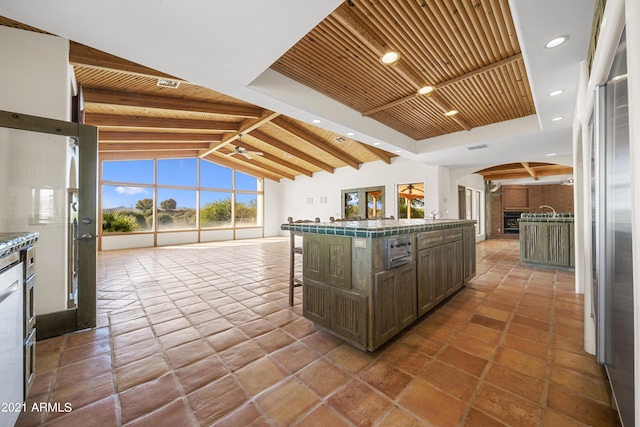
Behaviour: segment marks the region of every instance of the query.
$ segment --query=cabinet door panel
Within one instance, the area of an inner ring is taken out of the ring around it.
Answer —
[[[453,243],[454,247],[454,260],[453,267],[454,269],[452,273],[453,277],[451,293],[463,286],[464,283],[463,278],[464,263],[463,250],[463,242],[464,241],[460,240]]]
[[[304,234],[303,245],[303,273],[305,278],[310,278],[310,279],[322,282],[324,278],[324,274],[321,257],[322,253],[322,246],[320,236],[311,234]]]
[[[455,276],[454,278],[455,266],[455,247],[453,242],[448,244],[444,245],[444,270],[443,274],[444,280],[444,296],[449,295],[452,291],[454,286]]]
[[[433,308],[444,296],[443,277],[443,247],[440,246],[429,249],[418,251],[418,275],[417,288],[418,316],[421,316]]]
[[[330,329],[345,339],[355,344],[364,348],[367,343],[366,322],[367,310],[366,297],[356,293],[336,288],[331,288],[331,320]]]
[[[324,263],[325,271],[325,275],[324,282],[347,289],[351,288],[351,238],[343,237],[325,237],[326,246],[323,250],[323,257],[321,257],[321,262]]]
[[[570,228],[568,223],[549,223],[546,228],[547,248],[547,255],[548,257],[546,261],[550,264],[562,266],[570,266],[570,247],[571,243]]]
[[[396,287],[395,304],[398,317],[397,318],[398,327],[400,330],[411,324],[417,317],[416,292],[416,268],[415,261],[396,269]]]
[[[329,327],[330,323],[331,310],[330,303],[330,289],[325,285],[321,283],[315,282],[309,279],[305,279],[303,286],[303,316],[322,326]]]
[[[544,239],[544,225],[524,223],[520,222],[520,241],[521,259],[526,262],[528,261],[533,262],[545,262],[546,258]]]
[[[374,342],[375,347],[377,347],[392,337],[398,332],[396,306],[395,302],[396,282],[396,277],[395,270],[388,270],[376,274],[374,286],[374,314],[373,318]]]
[[[464,245],[463,251],[464,253],[464,263],[463,280],[466,284],[470,279],[474,277],[476,273],[476,252],[475,231],[475,227],[465,227],[463,231],[464,235],[463,245]]]

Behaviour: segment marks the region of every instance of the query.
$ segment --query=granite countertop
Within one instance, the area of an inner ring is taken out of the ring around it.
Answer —
[[[385,219],[383,220],[341,221],[335,222],[309,222],[287,223],[281,225],[281,230],[290,230],[314,234],[330,235],[371,238],[391,236],[416,232],[430,231],[476,224],[476,220],[426,219]]]
[[[552,213],[523,213],[519,219],[519,221],[524,222],[557,222],[568,223],[566,222],[574,223],[574,214],[570,212],[568,213],[556,213],[555,215]]]
[[[39,238],[39,233],[35,232],[0,232],[0,258],[7,256],[13,253],[33,244]]]

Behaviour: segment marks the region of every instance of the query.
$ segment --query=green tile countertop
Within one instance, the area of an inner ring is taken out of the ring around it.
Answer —
[[[291,230],[305,233],[342,236],[371,238],[391,236],[410,233],[458,227],[475,224],[476,220],[424,219],[386,219],[384,220],[342,221],[338,222],[320,222],[286,223],[281,225],[282,230]]]
[[[0,259],[33,244],[38,239],[39,235],[37,232],[0,232]]]
[[[557,213],[554,215],[551,213],[523,213],[519,219],[520,222],[549,222],[570,223],[574,222],[574,213]]]

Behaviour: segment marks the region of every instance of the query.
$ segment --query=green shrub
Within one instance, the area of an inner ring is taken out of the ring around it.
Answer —
[[[102,227],[103,232],[130,232],[138,230],[138,223],[134,215],[115,210],[103,210]]]
[[[165,228],[163,229],[170,228],[173,224],[173,219],[171,215],[165,214],[157,214],[156,219],[158,224],[158,228]]]

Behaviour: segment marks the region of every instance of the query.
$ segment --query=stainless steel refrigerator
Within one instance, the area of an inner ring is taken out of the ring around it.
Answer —
[[[626,54],[626,38],[623,32],[607,82],[597,88],[596,105],[594,116],[592,181],[594,243],[593,247],[594,285],[594,300],[593,313],[596,323],[596,360],[605,366],[611,385],[614,401],[624,426],[635,426],[634,401],[634,333],[631,204],[628,100]]]

